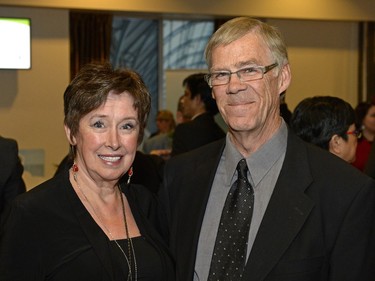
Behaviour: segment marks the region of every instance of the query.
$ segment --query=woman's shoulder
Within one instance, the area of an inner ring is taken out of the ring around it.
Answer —
[[[47,205],[51,202],[61,200],[61,194],[63,189],[62,187],[66,185],[66,181],[65,177],[69,177],[64,173],[58,175],[51,178],[32,188],[28,191],[18,196],[16,199],[17,204],[25,204],[30,205],[41,206],[45,204]]]

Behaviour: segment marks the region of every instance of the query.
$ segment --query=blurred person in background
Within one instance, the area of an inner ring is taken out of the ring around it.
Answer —
[[[170,154],[172,147],[174,132],[176,124],[174,117],[172,112],[168,110],[160,110],[157,115],[156,119],[156,123],[158,128],[158,133],[151,136],[143,142],[142,151],[146,154],[152,154],[161,156],[165,156]]]
[[[174,117],[172,112],[166,109],[162,110],[159,110],[156,117],[156,121],[157,131],[150,135],[149,138],[151,138],[159,134],[163,134],[173,132],[175,128],[176,124]]]
[[[362,136],[358,141],[356,152],[356,158],[352,165],[357,168],[361,171],[364,171],[366,165],[368,160],[372,144],[374,140],[375,134],[375,102],[362,102],[357,105],[355,109],[356,119],[356,125],[358,130],[361,130]]]
[[[184,101],[184,95],[183,95],[179,97],[177,105],[176,118],[176,125],[180,125],[178,124],[184,123],[191,120],[191,117],[184,109],[183,99]]]
[[[355,121],[355,115],[354,110],[350,104],[340,98],[331,96],[317,96],[304,99],[297,105],[290,119],[290,127],[297,135],[305,141],[318,146],[326,150],[348,162],[352,163],[355,159],[356,154],[357,140],[360,135],[360,131],[356,130]]]
[[[0,163],[0,219],[2,214],[4,210],[9,204],[16,196],[25,192],[26,190],[25,184],[22,176],[24,169],[19,157],[18,145],[16,140],[0,136],[0,152],[1,156]]]
[[[182,101],[184,116],[191,116],[191,120],[180,124],[176,127],[173,139],[172,152],[172,156],[193,150],[194,149],[209,143],[225,137],[225,133],[221,127],[215,121],[214,116],[218,113],[218,109],[216,103],[211,94],[211,89],[205,80],[205,73],[197,73],[188,76],[183,80],[184,94]]]

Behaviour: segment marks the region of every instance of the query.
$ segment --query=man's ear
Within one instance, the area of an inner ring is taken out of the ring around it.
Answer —
[[[201,96],[198,94],[195,96],[194,96],[193,100],[197,102],[198,103],[202,102]]]
[[[291,72],[289,63],[286,63],[281,70],[281,78],[279,84],[279,88],[280,88],[279,92],[281,93],[285,91],[289,86],[291,82]]]
[[[342,151],[342,142],[344,141],[341,137],[336,134],[332,136],[329,142],[329,151],[334,154],[338,156],[340,156]]]
[[[195,109],[197,110],[201,108],[205,108],[205,105],[200,95],[198,93],[193,99],[193,104],[195,105]]]

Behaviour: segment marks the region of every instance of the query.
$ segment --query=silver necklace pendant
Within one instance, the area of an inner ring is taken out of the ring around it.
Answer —
[[[78,168],[74,169],[71,169],[73,176],[74,181],[87,203],[88,203],[94,214],[103,226],[105,230],[110,238],[110,240],[113,240],[123,255],[125,259],[129,269],[129,273],[126,281],[137,281],[137,265],[135,252],[133,242],[130,236],[126,216],[125,205],[123,197],[122,191],[119,185],[117,186],[120,194],[121,204],[125,230],[128,247],[128,257],[123,249],[116,239],[114,239],[112,233],[109,229],[103,222],[101,218],[97,213],[95,209],[89,200],[81,187],[78,182],[77,175]],[[134,274],[134,280],[133,277],[133,272]],[[134,266],[134,271],[133,269]]]

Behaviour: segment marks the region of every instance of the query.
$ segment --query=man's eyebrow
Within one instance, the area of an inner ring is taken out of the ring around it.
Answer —
[[[247,66],[256,66],[260,65],[256,62],[258,61],[253,60],[249,60],[247,61],[243,61],[236,63],[236,65],[235,66],[239,68]]]
[[[235,64],[235,67],[238,69],[248,66],[257,66],[259,65],[256,60],[255,60],[251,59],[253,60],[241,61]],[[230,69],[226,68],[213,68],[212,67],[211,72],[227,72],[231,71]]]

